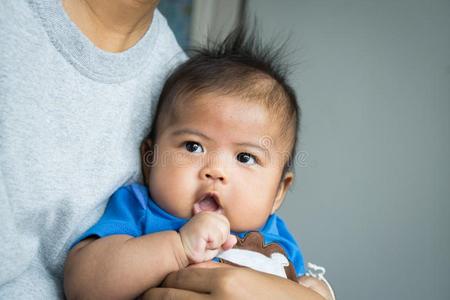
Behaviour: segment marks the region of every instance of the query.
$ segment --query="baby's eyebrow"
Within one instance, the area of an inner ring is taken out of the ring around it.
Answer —
[[[205,134],[199,131],[192,129],[181,129],[172,133],[172,135],[177,136],[187,134],[191,134],[196,135],[202,137],[207,140],[213,140]]]
[[[240,146],[253,148],[263,152],[265,152],[268,150],[264,148],[260,145],[246,142],[242,143],[235,143],[235,145]]]

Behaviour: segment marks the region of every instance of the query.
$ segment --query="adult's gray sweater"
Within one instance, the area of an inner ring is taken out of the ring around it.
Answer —
[[[152,106],[154,106],[167,73],[178,63],[185,58],[163,16],[157,10],[149,30],[136,45],[122,53],[109,53],[95,47],[67,16],[59,0],[0,0],[0,299],[63,299],[62,283],[63,265],[69,247],[76,238],[100,217],[108,198],[119,186],[140,179],[139,145],[149,129]]]

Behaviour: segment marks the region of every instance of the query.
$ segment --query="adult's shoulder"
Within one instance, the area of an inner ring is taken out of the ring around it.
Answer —
[[[154,14],[154,18],[153,22],[157,23],[159,28],[158,35],[158,47],[154,50],[158,53],[158,57],[164,61],[165,61],[166,65],[172,68],[176,66],[186,60],[187,56],[183,50],[178,43],[173,32],[169,26],[165,17],[156,9]]]

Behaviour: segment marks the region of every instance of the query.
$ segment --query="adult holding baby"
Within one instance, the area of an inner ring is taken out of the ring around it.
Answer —
[[[63,299],[62,283],[63,263],[69,247],[76,237],[94,223],[104,210],[108,196],[119,186],[140,177],[139,145],[148,129],[150,122],[151,103],[155,103],[167,73],[185,58],[164,18],[156,9],[158,1],[118,0],[7,0],[0,3],[0,37],[2,41],[0,61],[0,217],[2,221],[0,253],[0,298],[23,299]],[[316,296],[300,286],[258,272],[236,268],[223,269],[191,269],[167,278],[165,284],[178,290],[160,288],[149,292],[147,296],[162,297],[169,294],[182,299],[193,295],[197,298],[204,297],[203,291],[212,293],[208,296],[218,299],[240,299],[247,293],[258,295],[261,286],[279,293],[275,298],[288,299],[310,295],[312,300]],[[244,289],[229,289],[229,280],[238,280]],[[192,279],[179,281],[184,276]]]

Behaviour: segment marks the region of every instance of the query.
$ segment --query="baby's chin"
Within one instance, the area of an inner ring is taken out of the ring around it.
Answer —
[[[235,235],[241,233],[255,231],[260,231],[265,224],[265,222],[259,223],[261,222],[248,222],[248,220],[244,220],[241,218],[234,219],[226,214],[224,214],[230,222],[230,232]]]

